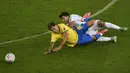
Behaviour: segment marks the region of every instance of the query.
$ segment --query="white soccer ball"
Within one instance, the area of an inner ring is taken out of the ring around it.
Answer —
[[[7,54],[6,54],[5,58],[6,62],[7,62],[11,63],[15,61],[15,55],[13,53],[9,53]]]

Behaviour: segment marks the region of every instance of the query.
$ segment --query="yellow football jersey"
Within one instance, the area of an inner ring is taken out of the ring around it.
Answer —
[[[56,34],[58,33],[51,32],[51,42],[55,42],[59,39],[63,39],[64,37],[62,33],[65,32],[69,33],[68,34],[68,38],[67,43],[68,46],[73,47],[75,46],[78,40],[78,36],[76,31],[62,23],[60,24],[58,24],[59,30],[60,28],[60,33]]]

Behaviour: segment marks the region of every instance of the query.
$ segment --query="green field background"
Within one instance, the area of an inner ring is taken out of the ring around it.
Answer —
[[[117,30],[111,29],[108,30],[110,31],[104,35],[107,36],[115,36],[115,34],[118,38],[118,42],[117,43],[109,42],[95,42],[87,45],[77,46],[73,48],[70,48],[66,46],[60,51],[56,53],[48,55],[44,55],[44,53],[47,49],[49,47],[50,41],[50,34],[49,34],[35,38],[11,43],[0,45],[0,73],[130,73],[130,46],[129,48],[130,42],[130,29],[126,32],[121,32]],[[47,23],[51,21],[56,21],[54,22],[59,23],[61,22],[58,16],[62,11],[66,11],[70,13],[71,14],[78,14],[82,16],[85,13],[89,11],[93,14],[104,7],[105,6],[113,0],[1,0],[0,3],[0,42],[1,42],[18,39],[43,33],[49,30],[47,28]],[[107,10],[101,14],[93,18],[96,19],[102,19],[100,20],[111,22],[123,27],[130,27],[130,0],[118,0],[118,2]],[[10,52],[13,52],[16,56],[16,61],[12,64],[6,64],[4,59],[5,55]]]

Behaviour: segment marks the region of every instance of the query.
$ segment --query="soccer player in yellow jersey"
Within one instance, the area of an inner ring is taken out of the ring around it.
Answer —
[[[91,36],[88,34],[86,34],[86,32],[88,29],[88,28],[92,26],[91,23],[85,24],[80,28],[75,28],[75,30],[74,30],[66,25],[62,23],[61,24],[57,24],[57,26],[55,23],[51,22],[50,24],[49,22],[48,29],[51,30],[51,44],[47,53],[46,51],[44,54],[48,54],[50,53],[59,51],[64,45],[66,43],[69,47],[73,47],[77,44],[86,44],[94,41],[95,40],[96,40],[104,34],[104,32],[105,32],[109,31],[107,29],[100,32],[96,34]],[[58,39],[62,39],[62,41],[58,47],[54,48],[54,44]]]

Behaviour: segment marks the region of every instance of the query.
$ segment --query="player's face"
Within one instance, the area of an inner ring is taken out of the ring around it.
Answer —
[[[69,23],[69,16],[64,16],[60,19],[65,23]]]
[[[59,28],[56,24],[55,26],[52,26],[51,31],[55,33],[59,33]]]

